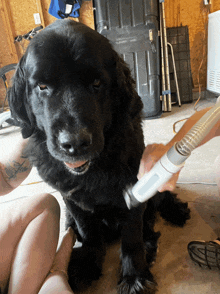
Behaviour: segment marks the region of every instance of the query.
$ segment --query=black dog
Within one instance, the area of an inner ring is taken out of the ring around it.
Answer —
[[[135,184],[144,145],[141,123],[142,102],[135,90],[130,71],[124,62],[112,48],[107,39],[84,25],[70,20],[61,20],[47,27],[32,40],[25,54],[20,61],[14,79],[14,83],[9,92],[9,101],[13,117],[21,125],[23,138],[30,137],[27,154],[32,164],[36,166],[41,177],[52,186],[61,192],[67,207],[67,226],[73,227],[82,246],[72,257],[69,268],[69,281],[72,288],[77,289],[90,283],[101,275],[101,269],[106,242],[111,242],[121,235],[121,249],[122,269],[118,289],[119,293],[127,294],[138,293],[154,293],[157,287],[149,268],[155,256],[159,234],[153,231],[156,211],[160,212],[163,217],[174,224],[182,226],[189,217],[188,205],[182,203],[169,193],[158,194],[147,203],[128,211],[124,200],[123,193],[127,186]]]

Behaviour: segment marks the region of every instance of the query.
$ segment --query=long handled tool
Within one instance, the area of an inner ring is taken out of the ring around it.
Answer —
[[[208,111],[192,128],[183,138],[182,140],[174,144],[162,158],[155,164],[153,168],[136,183],[133,187],[126,190],[124,196],[126,203],[129,209],[137,205],[146,201],[152,197],[157,193],[158,188],[167,182],[173,175],[173,174],[177,173],[184,164],[185,160],[189,157],[191,153],[202,141],[214,126],[220,119],[220,100],[215,106]]]

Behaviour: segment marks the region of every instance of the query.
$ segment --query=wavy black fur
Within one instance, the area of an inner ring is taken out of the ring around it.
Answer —
[[[73,251],[69,269],[69,282],[73,289],[81,289],[100,277],[102,270],[102,263],[106,248],[106,243],[121,237],[121,254],[122,264],[121,277],[118,287],[118,293],[124,294],[143,293],[156,293],[156,283],[149,269],[156,254],[157,243],[160,233],[154,233],[155,214],[158,210],[163,217],[174,224],[182,226],[190,215],[187,205],[178,201],[168,192],[152,198],[149,202],[129,211],[122,195],[127,186],[135,183],[144,146],[141,119],[142,102],[135,90],[134,83],[127,65],[112,48],[107,39],[84,25],[70,20],[60,20],[49,26],[33,38],[25,54],[19,63],[9,95],[9,101],[13,118],[21,124],[23,138],[29,138],[29,144],[26,152],[31,162],[37,169],[43,180],[61,192],[67,208],[67,227],[72,225],[83,247]],[[80,161],[91,161],[89,169],[85,174],[75,175],[66,167],[65,162],[78,162]],[[73,140],[63,145],[63,139]]]

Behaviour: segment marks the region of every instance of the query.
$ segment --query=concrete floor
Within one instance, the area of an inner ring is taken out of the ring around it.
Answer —
[[[158,294],[181,294],[190,293],[209,294],[220,293],[220,276],[218,270],[212,271],[200,268],[191,261],[188,255],[187,248],[187,244],[193,240],[211,240],[220,235],[220,200],[213,170],[213,164],[220,150],[220,138],[218,137],[209,142],[203,146],[196,149],[186,163],[180,175],[176,191],[181,199],[189,202],[189,206],[191,209],[191,218],[187,223],[185,227],[181,229],[165,224],[163,220],[159,219],[156,226],[156,230],[160,230],[162,234],[160,241],[160,247],[156,262],[152,269],[158,283]],[[160,118],[153,120],[147,120],[143,122],[143,126],[146,144],[153,143],[167,143],[174,135],[172,129],[173,123],[181,119],[189,117],[194,113],[193,104],[186,104],[181,107],[173,106],[172,112],[163,114]],[[2,210],[7,205],[19,205],[19,199],[25,197],[42,192],[48,192],[53,194],[59,201],[61,208],[61,231],[60,236],[62,237],[64,231],[65,213],[65,209],[61,195],[46,184],[42,182],[34,168],[31,173],[21,186],[11,193],[5,196],[0,198],[0,209]],[[108,248],[107,253],[103,267],[103,275],[99,281],[93,283],[91,288],[82,293],[111,294],[116,293],[119,263],[119,243]],[[11,127],[0,130],[0,146],[6,146],[13,143],[16,138],[17,129]],[[213,105],[217,99],[209,99],[203,100],[199,103],[199,109]],[[178,128],[182,125],[179,123]]]

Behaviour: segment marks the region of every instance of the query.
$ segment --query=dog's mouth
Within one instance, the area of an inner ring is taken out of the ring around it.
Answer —
[[[84,174],[88,171],[91,161],[89,160],[87,161],[79,161],[72,163],[70,163],[64,162],[69,171],[75,175],[80,175]]]

